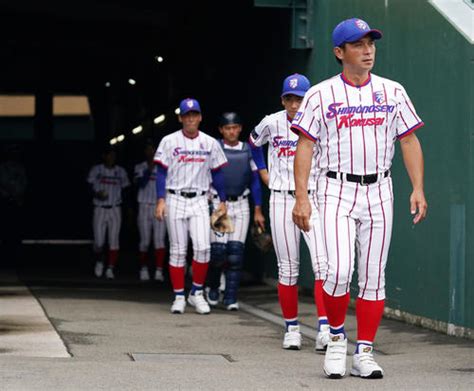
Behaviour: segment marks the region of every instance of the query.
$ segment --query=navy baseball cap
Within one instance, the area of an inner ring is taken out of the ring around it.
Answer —
[[[281,96],[289,95],[290,94],[298,96],[303,97],[308,89],[311,87],[310,82],[304,75],[299,74],[295,73],[295,74],[289,76],[284,80],[283,85],[282,92]]]
[[[382,31],[375,29],[371,29],[368,24],[364,21],[360,19],[356,18],[352,18],[343,21],[338,24],[333,31],[332,36],[334,47],[338,47],[348,42],[353,42],[357,41],[368,34],[375,40],[382,38]]]
[[[180,111],[180,115],[183,115],[187,113],[192,111],[196,112],[201,113],[201,109],[199,104],[197,100],[190,98],[186,98],[181,101],[179,107]]]
[[[235,124],[242,125],[242,122],[238,114],[234,112],[226,112],[221,115],[221,116],[219,120],[219,126],[221,127],[227,125]]]

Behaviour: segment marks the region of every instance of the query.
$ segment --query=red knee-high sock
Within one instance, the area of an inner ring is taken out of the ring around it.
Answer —
[[[144,252],[140,251],[139,254],[139,262],[141,266],[146,266],[147,264],[147,252]]]
[[[116,265],[118,258],[118,250],[109,250],[108,255],[108,266],[113,267]]]
[[[323,280],[316,280],[314,284],[314,298],[316,306],[317,314],[318,318],[325,317],[327,317],[326,309],[324,303],[323,293],[323,289],[322,284],[323,284]]]
[[[172,284],[173,290],[176,292],[182,292],[184,291],[185,279],[185,268],[183,267],[177,267],[170,265],[169,268],[170,279]]]
[[[357,298],[356,303],[357,332],[357,341],[368,341],[373,342],[383,314],[384,308],[384,300],[371,301],[360,298]]]
[[[344,324],[347,310],[350,299],[350,294],[348,293],[342,296],[337,297],[329,295],[326,291],[323,290],[323,295],[325,307],[327,313],[328,321],[331,327],[335,328],[340,326]]]
[[[298,313],[298,286],[296,285],[289,286],[278,283],[278,295],[283,317],[286,320],[292,320],[297,319]]]
[[[208,262],[202,263],[195,260],[193,260],[192,263],[192,276],[193,284],[197,285],[198,286],[203,286],[206,279],[207,272],[209,263]]]
[[[165,252],[165,248],[161,248],[159,249],[155,249],[155,259],[156,267],[159,268],[163,269],[164,264]]]

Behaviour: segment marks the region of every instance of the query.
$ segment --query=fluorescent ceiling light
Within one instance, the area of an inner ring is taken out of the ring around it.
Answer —
[[[117,138],[113,138],[109,141],[110,145],[113,145],[117,143]]]
[[[136,127],[132,130],[133,135],[134,134],[137,134],[141,132],[142,132],[143,128],[141,125]]]
[[[175,114],[178,115],[180,114],[180,109],[178,108],[175,109]]]
[[[137,82],[133,79],[131,77],[128,81],[129,84],[131,85],[135,85],[136,83]]]
[[[153,122],[156,124],[158,124],[164,121],[165,119],[165,114],[164,116],[163,114],[159,116],[154,119]]]
[[[118,142],[122,142],[124,140],[125,136],[122,134],[118,136],[117,135],[117,140]]]

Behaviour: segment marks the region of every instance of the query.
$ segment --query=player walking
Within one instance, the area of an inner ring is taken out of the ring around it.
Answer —
[[[102,154],[103,163],[93,166],[88,175],[87,182],[90,184],[93,197],[93,203],[94,207],[93,216],[94,252],[96,260],[95,267],[95,275],[101,278],[104,268],[103,253],[103,249],[105,242],[106,234],[108,234],[108,244],[109,246],[107,268],[105,274],[106,279],[114,279],[114,268],[117,262],[119,247],[119,237],[122,217],[121,213],[122,195],[122,190],[130,184],[127,173],[123,167],[116,165],[116,152],[111,148],[107,148]]]
[[[400,140],[403,157],[413,188],[410,200],[410,208],[415,225],[425,218],[427,210],[423,187],[423,155],[419,141],[413,132],[423,125],[402,85],[396,82],[370,73],[374,65],[376,48],[374,41],[382,37],[382,32],[372,29],[362,20],[354,18],[340,22],[333,31],[334,55],[342,64],[342,73],[316,85],[308,91],[291,128],[300,132],[295,162],[295,174],[297,198],[293,213],[294,222],[304,231],[308,230],[312,207],[306,193],[308,178],[311,178],[310,169],[314,162],[313,152],[315,143],[321,151],[316,160],[322,171],[318,186],[318,198],[323,226],[323,235],[328,256],[328,274],[324,284],[324,297],[330,328],[330,340],[323,365],[326,375],[333,378],[343,377],[346,371],[347,341],[344,324],[348,304],[350,283],[354,267],[355,249],[357,244],[359,294],[356,303],[357,333],[357,345],[353,359],[351,374],[365,378],[383,378],[383,369],[373,360],[372,345],[383,313],[385,294],[385,270],[392,230],[393,206],[393,192],[390,171],[396,139]]]
[[[254,222],[264,230],[265,222],[261,207],[261,191],[260,180],[257,168],[252,158],[250,146],[246,143],[239,141],[239,136],[242,130],[242,123],[240,117],[235,112],[227,112],[222,114],[219,123],[219,130],[223,138],[219,141],[229,162],[223,169],[224,180],[227,203],[227,213],[234,223],[234,233],[218,233],[211,230],[211,257],[208,280],[208,303],[217,306],[219,298],[219,289],[221,273],[225,266],[225,287],[223,303],[227,310],[239,310],[237,296],[240,280],[245,244],[250,218],[250,212],[248,198],[251,193],[254,205]],[[213,188],[213,207],[218,207],[219,200],[217,193]]]
[[[188,98],[181,101],[179,120],[184,128],[164,137],[161,141],[155,154],[154,161],[158,164],[156,217],[161,221],[165,217],[170,243],[169,273],[175,296],[171,309],[171,313],[183,313],[186,305],[184,288],[186,256],[189,232],[193,246],[192,277],[193,281],[191,291],[188,297],[188,303],[195,307],[196,312],[206,314],[210,312],[209,306],[203,295],[203,285],[205,281],[210,257],[210,221],[207,194],[210,188],[211,179],[220,199],[219,208],[226,212],[225,195],[221,167],[228,162],[218,141],[198,129],[202,118],[201,109],[197,100]]]
[[[140,270],[139,274],[140,280],[145,281],[150,279],[147,261],[148,252],[152,236],[155,252],[155,270],[154,279],[160,282],[164,281],[163,269],[165,254],[166,223],[155,218],[154,213],[156,202],[156,182],[157,168],[153,161],[155,149],[152,143],[147,143],[144,151],[146,160],[136,165],[134,169],[134,181],[138,188],[137,196],[138,208],[137,222],[140,240],[139,245],[139,254]]]
[[[322,283],[326,273],[326,257],[321,235],[316,193],[317,180],[319,173],[315,162],[312,162],[310,179],[305,191],[311,201],[314,213],[311,217],[311,224],[313,228],[307,232],[299,230],[292,220],[291,211],[295,202],[295,185],[293,173],[294,157],[298,136],[290,130],[291,121],[299,108],[304,95],[310,86],[309,80],[305,76],[298,74],[293,74],[284,79],[281,100],[284,110],[266,116],[250,134],[250,143],[258,147],[268,143],[269,175],[260,154],[254,152],[254,159],[260,171],[263,180],[271,190],[270,203],[270,214],[271,232],[277,258],[279,274],[278,292],[281,309],[286,325],[286,331],[283,342],[283,349],[301,349],[301,335],[298,323],[298,284],[300,253],[300,239],[301,233],[309,249],[315,278],[314,289],[314,295],[318,316],[318,332],[315,349],[319,351],[324,351],[328,341],[329,331],[322,295]],[[316,148],[312,153],[317,153]]]

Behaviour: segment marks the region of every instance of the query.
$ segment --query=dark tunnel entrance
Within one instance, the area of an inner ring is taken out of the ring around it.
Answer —
[[[0,64],[0,94],[5,98],[24,96],[34,99],[32,113],[23,116],[4,107],[0,120],[0,141],[3,161],[12,144],[18,148],[27,173],[27,188],[22,209],[13,219],[24,240],[22,260],[3,259],[1,264],[41,263],[42,267],[69,259],[70,264],[74,263],[73,254],[79,258],[87,256],[86,243],[92,236],[91,218],[92,208],[86,177],[91,166],[99,161],[101,149],[120,134],[125,139],[115,145],[119,162],[132,178],[134,165],[143,160],[144,141],[151,138],[156,146],[163,136],[178,129],[179,125],[174,111],[181,99],[192,96],[199,100],[203,109],[202,130],[216,137],[218,114],[230,110],[239,112],[244,120],[243,140],[264,115],[280,108],[279,95],[281,81],[288,73],[303,72],[307,51],[290,49],[291,10],[284,8],[259,8],[251,1],[211,2],[156,2],[152,5],[143,1],[87,1],[72,5],[53,0],[46,6],[30,2],[2,2],[2,46],[3,60]],[[133,254],[137,246],[136,209],[132,206],[130,211],[124,211],[121,233],[121,248]],[[56,114],[55,99],[71,95],[87,98],[90,115]],[[79,243],[80,251],[71,251],[72,246],[46,246],[33,244],[52,240]],[[133,130],[139,127],[141,132],[134,135]],[[165,119],[158,123],[157,118],[164,115]]]

